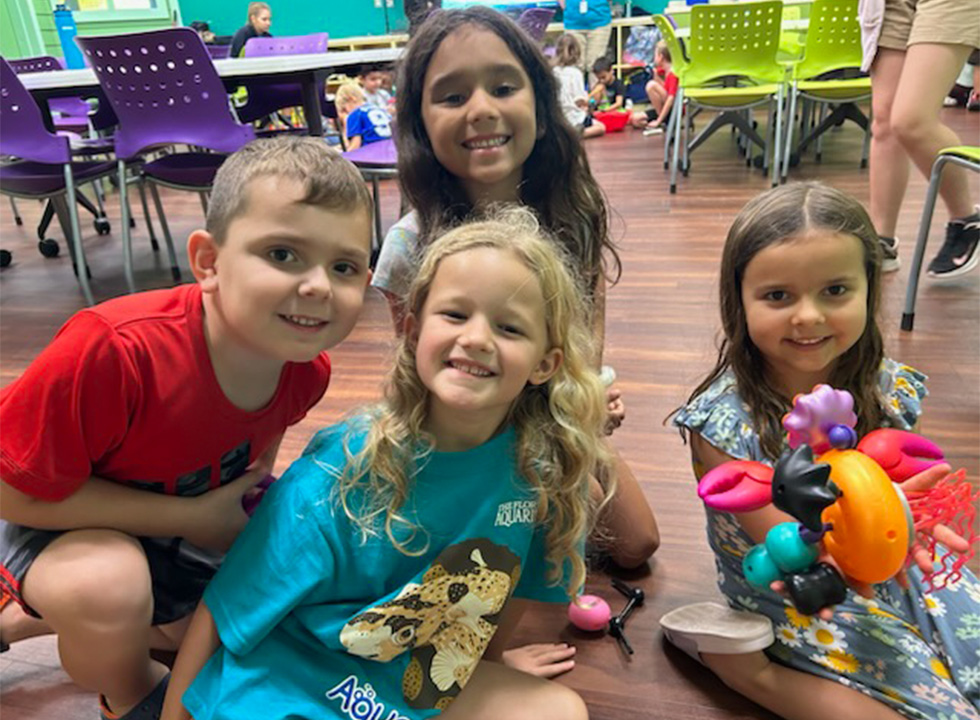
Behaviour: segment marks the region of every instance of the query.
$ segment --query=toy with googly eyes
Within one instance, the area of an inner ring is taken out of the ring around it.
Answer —
[[[794,397],[793,409],[782,419],[790,448],[772,468],[754,461],[730,461],[705,473],[698,486],[699,495],[708,507],[727,512],[749,512],[771,504],[799,521],[778,524],[769,530],[764,543],[753,547],[743,559],[743,572],[750,585],[765,590],[776,580],[783,580],[796,609],[807,615],[842,601],[847,593],[844,579],[834,566],[817,561],[820,542],[846,576],[865,583],[879,583],[894,577],[909,563],[912,549],[921,544],[935,556],[938,547],[930,531],[938,524],[947,525],[969,540],[970,552],[956,556],[948,551],[939,558],[940,569],[923,576],[929,592],[959,579],[961,567],[972,558],[977,537],[972,529],[979,492],[973,492],[963,470],[952,474],[927,491],[903,492],[901,483],[932,466],[945,461],[941,450],[928,440],[913,433],[892,429],[878,429],[858,440],[852,395],[820,384],[811,393]]]

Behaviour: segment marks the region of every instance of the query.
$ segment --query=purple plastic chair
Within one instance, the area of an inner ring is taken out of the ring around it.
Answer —
[[[350,161],[358,168],[365,179],[371,182],[374,205],[375,249],[379,250],[384,238],[382,230],[379,189],[379,180],[398,177],[397,169],[398,157],[397,147],[393,139],[386,139],[364,145],[355,150],[344,152],[343,156]]]
[[[226,59],[230,56],[231,44],[206,44],[206,47],[212,60]]]
[[[248,99],[245,105],[236,110],[241,121],[250,123],[272,114],[281,109],[303,105],[301,90],[299,85],[295,83],[265,84],[245,81],[244,85],[248,93]],[[328,48],[329,33],[323,32],[299,36],[267,37],[257,37],[249,39],[244,46],[243,57],[262,57],[280,55],[296,55],[326,53]],[[336,119],[336,110],[332,102],[328,102],[322,90],[319,95],[322,115]]]
[[[90,104],[78,97],[53,98],[48,101],[48,106],[56,133],[68,137],[71,143],[73,156],[81,158],[91,158],[110,155],[114,150],[111,138],[93,136],[97,128],[94,122],[97,118],[107,124],[115,124],[115,117],[110,113],[93,114]],[[62,60],[53,56],[38,56],[7,61],[18,75],[30,73],[65,70]],[[77,199],[95,218],[95,228],[101,234],[107,234],[112,230],[104,210],[102,193],[98,185],[95,185],[96,208],[82,192],[77,193]],[[54,207],[49,201],[38,226],[39,248],[44,257],[55,257],[60,253],[57,240],[44,238],[54,217]],[[22,225],[19,217],[14,218]]]
[[[543,40],[548,26],[555,14],[555,10],[546,8],[530,8],[521,13],[516,23],[533,39],[540,44]]]
[[[126,164],[138,160],[143,153],[178,143],[205,148],[214,152],[193,152],[168,154],[142,165],[141,177],[148,181],[167,245],[174,281],[179,282],[180,274],[171,236],[156,185],[204,193],[210,190],[216,171],[228,154],[256,137],[252,129],[237,122],[230,111],[226,91],[204,44],[196,33],[188,28],[170,28],[158,31],[112,36],[75,38],[92,65],[103,91],[120,122],[115,137],[119,185],[126,188]],[[135,291],[127,202],[123,202],[123,250],[126,281],[131,292]]]
[[[6,60],[0,57],[0,121],[4,129],[0,136],[0,154],[21,158],[23,161],[0,166],[0,192],[15,197],[52,200],[66,237],[69,241],[76,274],[86,301],[90,306],[95,303],[88,280],[88,268],[85,258],[76,203],[76,185],[97,180],[112,174],[114,167],[112,162],[73,162],[69,141],[46,130],[40,109]]]

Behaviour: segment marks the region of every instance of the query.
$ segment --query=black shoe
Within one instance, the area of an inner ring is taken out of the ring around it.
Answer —
[[[948,223],[945,242],[937,255],[930,263],[928,269],[928,275],[933,278],[953,278],[966,274],[976,267],[980,258],[978,254],[978,244],[980,244],[980,209],[975,214],[965,219]]]
[[[879,241],[882,252],[882,261],[881,268],[883,273],[896,272],[900,267],[901,263],[898,254],[899,239],[895,238],[879,237]]]

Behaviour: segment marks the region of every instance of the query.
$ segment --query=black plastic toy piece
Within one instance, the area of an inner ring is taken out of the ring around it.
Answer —
[[[847,592],[846,583],[838,571],[832,566],[826,563],[819,563],[806,572],[788,574],[785,578],[786,586],[794,605],[799,612],[805,615],[812,615],[817,613],[820,609],[838,604],[845,600]]]
[[[823,528],[821,517],[823,510],[837,500],[841,493],[834,483],[829,479],[830,465],[822,463],[814,464],[812,449],[805,443],[782,455],[774,468],[772,487],[773,506],[791,515],[812,532],[820,532]]]

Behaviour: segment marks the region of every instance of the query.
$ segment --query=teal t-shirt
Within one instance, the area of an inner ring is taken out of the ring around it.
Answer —
[[[426,531],[410,547],[426,549],[414,557],[398,552],[384,534],[364,540],[330,493],[345,464],[344,441],[355,454],[364,442],[363,420],[323,429],[264,498],[203,597],[214,617],[223,644],[184,695],[184,703],[196,720],[243,719],[348,718],[352,720],[395,720],[427,718],[441,713],[462,689],[493,636],[501,612],[511,596],[541,601],[568,602],[563,586],[549,586],[546,577],[544,527],[535,525],[537,501],[529,485],[516,473],[514,429],[508,429],[477,448],[459,453],[432,453],[421,461],[402,512]]]

